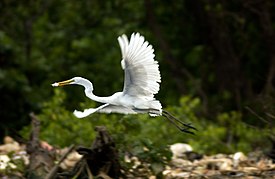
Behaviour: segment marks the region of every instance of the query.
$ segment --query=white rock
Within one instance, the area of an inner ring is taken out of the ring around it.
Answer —
[[[74,151],[72,152],[71,152],[61,164],[62,165],[60,165],[62,169],[68,169],[73,168],[78,161],[82,158],[82,155],[78,154],[78,152]]]
[[[247,159],[247,158],[242,152],[238,152],[234,154],[233,155],[233,160],[235,160],[242,161]]]
[[[12,143],[16,141],[11,137],[9,136],[5,136],[3,142],[4,140],[4,144]]]
[[[172,145],[171,144],[170,149],[173,154],[173,158],[172,156],[173,159],[178,158],[184,157],[186,152],[190,152],[194,150],[192,148],[189,144],[181,143],[176,143]]]
[[[8,166],[8,161],[9,163],[10,159],[7,155],[0,155],[0,169],[3,170]]]
[[[19,151],[20,149],[20,145],[16,142],[12,142],[14,143],[9,143],[1,145],[0,146],[0,151],[7,153],[15,151]]]
[[[247,160],[247,158],[242,152],[238,152],[232,155],[234,156],[232,156],[233,162],[233,167],[236,167],[234,168],[238,167],[239,163],[242,161]]]
[[[12,163],[10,163],[10,158],[6,155],[0,155],[0,170],[4,170],[8,167],[12,168],[16,168],[16,166]]]
[[[174,158],[176,159],[172,159],[171,162],[172,165],[178,167],[185,167],[192,166],[192,162],[190,162],[190,161],[179,158]]]

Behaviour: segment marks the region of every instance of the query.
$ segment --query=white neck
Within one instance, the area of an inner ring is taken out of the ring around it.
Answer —
[[[111,102],[107,99],[109,99],[109,97],[101,97],[94,95],[92,91],[90,92],[91,91],[86,91],[85,89],[85,92],[86,96],[95,101],[102,103],[107,103]]]
[[[77,84],[83,86],[85,88],[85,92],[86,96],[95,101],[102,103],[108,103],[109,101],[109,97],[100,97],[93,94],[93,85],[89,80],[82,78],[83,79],[79,82],[74,84]]]

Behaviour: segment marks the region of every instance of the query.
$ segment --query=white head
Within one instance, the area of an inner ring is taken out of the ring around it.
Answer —
[[[71,79],[59,82],[56,82],[51,85],[55,87],[60,86],[69,85],[73,84],[80,85],[85,87],[85,89],[93,91],[93,87],[92,83],[88,80],[84,78],[80,77],[73,77],[75,78],[71,78]]]

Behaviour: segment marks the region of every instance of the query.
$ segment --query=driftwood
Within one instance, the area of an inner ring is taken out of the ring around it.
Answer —
[[[51,170],[46,176],[45,179],[52,179],[57,178],[57,174],[58,176],[57,172],[60,166],[60,165],[73,150],[74,149],[74,145],[71,145],[68,149],[68,150],[61,158],[58,162]]]
[[[54,156],[47,150],[41,147],[40,141],[39,138],[40,126],[40,122],[37,118],[32,112],[30,116],[32,120],[32,131],[29,142],[27,144],[27,149],[26,147],[27,152],[30,156],[30,162],[27,169],[26,176],[27,178],[34,179],[44,179],[46,175],[50,172],[54,165]]]
[[[75,147],[71,146],[69,151],[63,156],[57,164],[54,164],[55,158],[54,151],[50,151],[42,147],[39,139],[40,127],[40,122],[35,115],[31,112],[30,116],[32,120],[32,130],[29,142],[27,144],[26,150],[30,157],[30,162],[28,166],[25,174],[26,178],[34,179],[38,179],[69,178],[93,178],[93,176],[100,176],[105,179],[110,178],[117,178],[121,175],[120,171],[121,167],[119,163],[119,157],[113,140],[110,136],[105,127],[99,126],[94,129],[99,133],[93,143],[91,148],[80,147],[76,149],[79,154],[83,155],[82,159],[77,163],[73,169],[69,172],[58,174],[57,173],[60,164],[73,149]]]
[[[115,143],[107,131],[105,127],[101,126],[97,126],[94,130],[98,132],[96,139],[93,143],[91,148],[80,147],[76,150],[79,154],[83,155],[82,159],[80,160],[70,172],[60,174],[60,176],[70,178],[74,177],[75,178],[93,178],[93,176],[100,177],[105,179],[112,178],[118,178],[122,175],[120,171],[121,167],[119,163],[119,158],[118,153],[115,147]]]

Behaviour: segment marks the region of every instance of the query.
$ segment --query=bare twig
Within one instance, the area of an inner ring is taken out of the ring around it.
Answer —
[[[53,176],[55,176],[59,166],[60,166],[60,165],[72,151],[75,147],[75,145],[71,145],[68,150],[61,158],[55,166],[53,167],[45,178],[46,179],[51,179],[55,177]]]
[[[274,115],[267,112],[265,113],[266,115],[267,116],[272,119],[275,119],[275,116]]]
[[[262,121],[268,124],[270,124],[270,122],[265,119],[257,114],[257,113],[250,108],[251,107],[246,106],[245,108],[255,116],[261,120]]]

